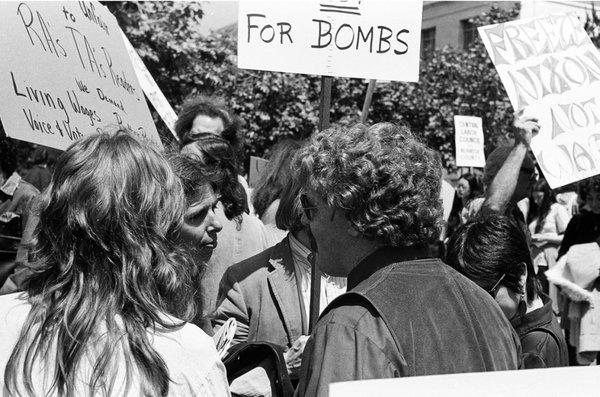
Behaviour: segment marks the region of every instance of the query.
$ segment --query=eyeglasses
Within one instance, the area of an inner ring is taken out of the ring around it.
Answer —
[[[505,274],[503,274],[500,278],[494,285],[491,289],[487,290],[487,291],[491,296],[495,298],[496,294],[496,290],[499,286],[501,282],[505,277]]]
[[[300,197],[300,201],[304,214],[308,220],[308,221],[312,221],[313,219],[311,210],[312,211],[320,208],[324,208],[327,206],[316,206],[311,203],[310,202],[307,195],[305,194],[300,194],[299,199]],[[334,206],[330,220],[332,222],[335,215],[335,208]]]

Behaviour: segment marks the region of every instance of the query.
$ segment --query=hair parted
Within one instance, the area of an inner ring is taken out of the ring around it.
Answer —
[[[441,221],[441,164],[434,152],[416,139],[408,127],[385,123],[379,123],[369,127],[359,124],[349,128],[333,127],[315,134],[308,145],[299,151],[295,158],[294,169],[300,184],[306,190],[310,189],[321,195],[329,205],[343,210],[354,228],[367,238],[376,239],[388,246],[408,246],[425,244],[438,239]]]
[[[522,228],[518,226],[516,222],[507,216],[496,214],[491,214],[484,217],[479,217],[459,227],[450,238],[447,250],[446,263],[487,291],[488,291],[504,276],[500,284],[517,293],[524,292],[520,285],[520,278],[523,273],[522,263],[524,263],[527,271],[526,288],[529,302],[533,300],[538,294],[540,287],[536,277],[526,237]]]
[[[32,308],[23,326],[20,337],[9,359],[4,376],[6,387],[14,394],[34,395],[32,377],[38,364],[47,369],[51,389],[44,392],[73,396],[83,374],[79,371],[83,361],[90,359],[91,369],[88,379],[82,379],[89,387],[86,394],[112,394],[115,371],[126,371],[127,388],[133,372],[139,375],[141,394],[154,396],[167,394],[170,380],[169,371],[160,355],[154,349],[148,335],[148,329],[163,330],[179,329],[195,315],[194,265],[176,243],[186,207],[181,184],[166,160],[158,150],[123,131],[90,135],[74,143],[58,158],[50,185],[41,199],[40,220],[36,230],[34,273],[28,281],[26,288]],[[24,385],[25,390],[19,390],[19,384]]]
[[[224,129],[220,135],[231,145],[239,160],[237,165],[242,167],[244,163],[244,150],[243,152],[244,139],[242,133],[240,120],[227,108],[223,99],[217,97],[195,96],[185,101],[179,113],[174,127],[175,131],[179,138],[181,146],[185,146],[195,140],[193,132],[191,131],[193,123],[196,117],[200,115],[207,116],[211,118],[218,118],[222,121]]]

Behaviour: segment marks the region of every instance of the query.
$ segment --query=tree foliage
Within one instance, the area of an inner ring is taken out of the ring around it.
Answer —
[[[234,28],[220,30],[204,37],[199,33],[203,15],[200,3],[188,2],[105,2],[140,55],[159,86],[177,112],[187,97],[200,94],[222,96],[242,121],[246,140],[246,155],[264,156],[275,142],[285,137],[305,138],[317,130],[320,82],[319,76],[237,69],[237,33]],[[454,165],[454,139],[453,116],[457,114],[480,116],[483,120],[487,150],[491,149],[499,137],[506,133],[511,124],[512,110],[499,78],[481,42],[477,41],[467,50],[447,48],[436,51],[430,59],[421,62],[420,83],[379,83],[374,94],[368,123],[383,121],[405,122],[432,147],[440,151],[445,165],[452,169]],[[368,82],[361,79],[333,78],[331,122],[348,125],[359,121]],[[518,17],[518,7],[505,10],[494,6],[489,12],[473,20],[476,25],[504,22]],[[160,134],[164,141],[173,139],[155,111],[152,111]]]

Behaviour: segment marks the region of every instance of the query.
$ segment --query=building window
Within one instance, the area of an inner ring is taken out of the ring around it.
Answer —
[[[463,42],[463,49],[467,50],[477,39],[478,34],[476,25],[475,25],[467,20],[462,20],[461,23]]]
[[[432,56],[433,52],[435,49],[435,39],[436,27],[421,30],[421,58],[426,59]]]

